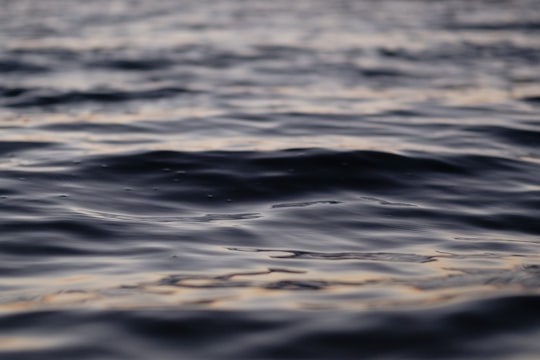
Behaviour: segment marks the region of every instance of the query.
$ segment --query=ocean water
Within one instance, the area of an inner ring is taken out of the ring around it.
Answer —
[[[540,9],[538,1],[323,0],[275,1],[0,0],[0,359],[18,359],[538,359],[540,352]]]

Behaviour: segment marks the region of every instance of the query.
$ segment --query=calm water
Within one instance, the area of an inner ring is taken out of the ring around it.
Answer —
[[[372,359],[425,359],[438,358],[533,359],[540,355],[540,8],[537,0],[495,1],[258,1],[0,0],[0,359]]]

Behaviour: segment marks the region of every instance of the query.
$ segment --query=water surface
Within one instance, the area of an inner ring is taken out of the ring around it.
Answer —
[[[532,359],[538,356],[540,283],[540,10],[534,0],[496,1],[234,1],[62,1],[0,0],[0,357],[7,359],[202,359],[351,358],[410,359],[447,358]]]

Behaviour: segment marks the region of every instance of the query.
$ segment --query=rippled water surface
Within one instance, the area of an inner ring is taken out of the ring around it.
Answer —
[[[273,359],[448,358],[535,359],[540,353],[540,9],[536,0],[494,1],[316,1],[258,1],[0,0],[0,359]]]

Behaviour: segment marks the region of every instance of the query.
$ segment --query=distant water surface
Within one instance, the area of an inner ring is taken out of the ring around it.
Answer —
[[[0,0],[0,358],[5,359],[399,359],[534,359],[540,356],[540,10],[537,0],[493,1],[316,1],[258,1]]]

